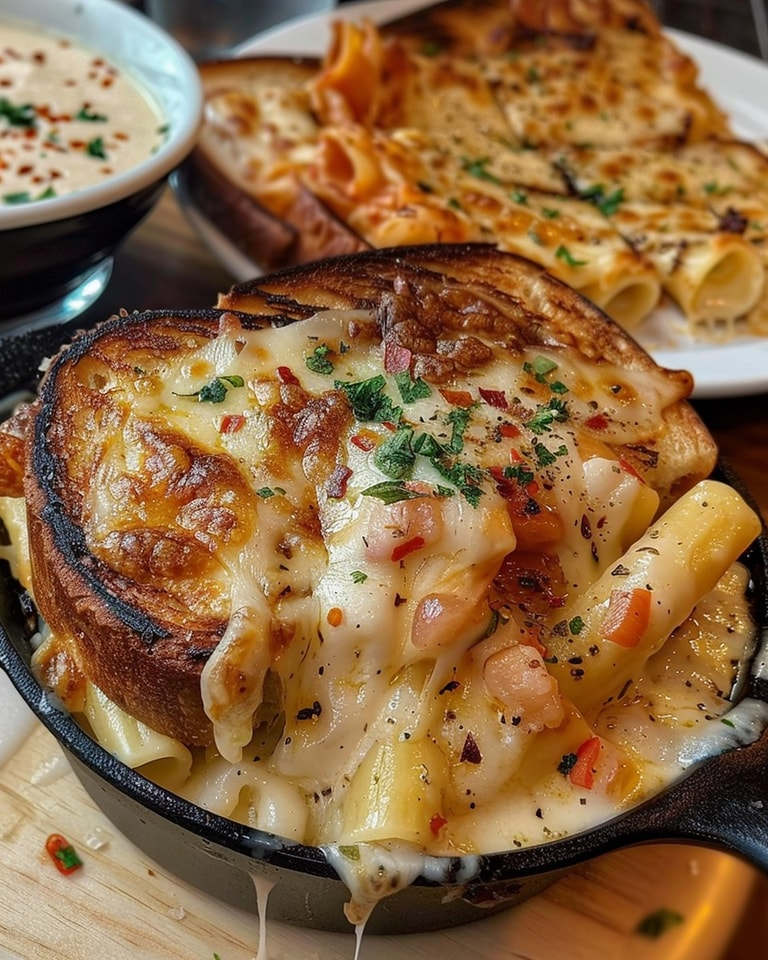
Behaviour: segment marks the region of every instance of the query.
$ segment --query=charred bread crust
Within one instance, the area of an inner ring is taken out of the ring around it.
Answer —
[[[213,730],[202,706],[200,684],[203,668],[227,628],[228,614],[204,595],[207,553],[198,547],[208,534],[207,516],[188,543],[179,543],[167,534],[175,521],[161,511],[179,509],[179,489],[205,499],[209,512],[229,506],[224,528],[234,547],[259,533],[249,522],[255,496],[232,461],[197,447],[191,437],[170,435],[162,423],[150,423],[148,472],[155,456],[171,480],[143,474],[133,479],[150,512],[158,512],[159,534],[149,522],[139,531],[110,528],[106,537],[94,537],[93,503],[111,477],[99,468],[100,450],[110,442],[129,444],[120,432],[128,414],[112,401],[107,376],[136,378],[143,359],[157,364],[175,353],[181,355],[216,337],[221,325],[234,317],[243,328],[279,327],[329,308],[373,311],[376,337],[411,350],[414,372],[437,385],[450,382],[457,356],[450,347],[461,345],[463,370],[483,364],[481,334],[515,354],[528,347],[577,353],[598,373],[604,365],[623,371],[631,385],[635,373],[661,378],[671,399],[650,435],[637,444],[613,446],[667,501],[712,471],[716,453],[713,441],[686,400],[692,384],[687,373],[662,371],[638,345],[593,305],[531,263],[487,245],[437,246],[365,252],[293,268],[232,288],[215,310],[123,314],[80,336],[52,360],[28,421],[25,482],[35,598],[42,614],[82,672],[122,708],[151,727],[189,744],[210,744]]]
[[[35,600],[41,614],[72,655],[79,670],[119,705],[153,728],[191,744],[210,741],[210,725],[200,703],[199,680],[202,667],[227,625],[217,617],[194,617],[160,589],[132,580],[95,555],[84,530],[82,485],[88,482],[89,430],[99,431],[99,418],[107,416],[108,402],[99,398],[98,371],[90,388],[75,375],[79,364],[95,357],[97,361],[121,365],[123,375],[131,376],[130,355],[140,349],[162,355],[188,347],[190,337],[197,341],[216,336],[220,315],[216,310],[123,314],[78,337],[53,360],[40,385],[39,396],[33,406],[33,428],[29,433],[25,489]],[[77,466],[71,462],[78,450],[84,459]],[[77,434],[75,423],[85,427],[85,433]]]

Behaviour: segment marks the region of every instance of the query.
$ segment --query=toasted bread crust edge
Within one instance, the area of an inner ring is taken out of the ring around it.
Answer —
[[[81,672],[127,712],[135,714],[136,704],[141,704],[140,719],[152,728],[187,743],[205,745],[211,740],[210,722],[204,713],[200,697],[200,672],[227,625],[223,622],[174,636],[173,625],[159,622],[120,594],[126,585],[88,550],[82,528],[73,520],[62,481],[56,444],[63,439],[56,394],[60,375],[107,337],[117,334],[130,337],[133,330],[146,337],[149,323],[160,340],[164,326],[170,333],[184,332],[206,337],[215,337],[220,315],[216,310],[143,312],[115,317],[77,337],[53,359],[40,385],[32,430],[28,437],[27,467],[24,481],[35,601],[46,622],[71,651]],[[194,658],[184,654],[184,650],[197,652]]]

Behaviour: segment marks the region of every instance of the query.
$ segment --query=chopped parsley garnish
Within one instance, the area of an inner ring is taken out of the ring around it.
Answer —
[[[94,113],[89,111],[86,105],[83,105],[75,116],[75,119],[81,121],[98,123],[107,122],[108,118],[106,115]]]
[[[395,480],[403,479],[409,476],[415,463],[416,455],[412,449],[413,429],[408,427],[396,430],[393,434],[377,447],[374,453],[374,462],[385,475]]]
[[[552,397],[547,406],[540,406],[536,411],[531,419],[527,424],[528,428],[535,434],[539,435],[550,431],[553,423],[558,422],[565,422],[569,419],[569,415],[565,401]]]
[[[557,461],[559,457],[567,455],[568,450],[565,444],[561,445],[556,451],[550,451],[543,443],[539,442],[534,444],[534,452],[536,459],[536,463],[538,467],[543,468],[550,466]]]
[[[56,197],[57,195],[54,187],[49,184],[42,192],[35,196],[28,191],[22,191],[3,195],[2,200],[8,204],[22,204]]]
[[[276,495],[276,491],[268,486],[259,488],[256,492],[257,496],[263,499],[268,499]]]
[[[438,459],[434,459],[433,464],[443,477],[454,485],[471,506],[477,506],[483,493],[480,485],[485,478],[485,472],[480,468],[471,464],[463,463],[447,464]]]
[[[531,374],[540,383],[547,383],[546,377],[557,369],[557,363],[543,356],[538,356],[531,362],[525,362],[522,369],[527,373]]]
[[[576,267],[585,265],[588,261],[576,259],[570,252],[566,246],[561,244],[555,251],[555,257],[561,260],[571,267]]]
[[[433,437],[425,432],[417,436],[413,443],[413,447],[414,451],[431,460],[446,456],[450,452]]]
[[[725,185],[720,185],[715,181],[711,181],[703,185],[704,192],[708,195],[713,196],[724,196],[731,192],[732,187]]]
[[[624,193],[623,188],[617,188],[613,192],[606,194],[604,188],[601,184],[595,184],[579,192],[579,197],[591,203],[595,206],[606,216],[611,216],[615,214],[620,206],[624,201]]]
[[[21,191],[2,195],[4,203],[12,205],[23,204],[32,202],[32,197],[29,191]]]
[[[305,359],[306,366],[312,371],[319,374],[329,374],[333,373],[334,369],[333,363],[328,359],[328,355],[333,352],[327,344],[321,344],[315,348],[312,354]]]
[[[378,375],[363,381],[354,382],[334,381],[334,387],[344,392],[352,408],[353,413],[356,419],[363,422],[389,422],[398,423],[402,415],[402,409],[395,406],[389,397],[383,393],[386,381],[383,375]]]
[[[216,403],[223,402],[229,387],[240,387],[244,386],[244,379],[240,376],[225,376],[223,377],[217,377],[199,391],[198,398],[200,402],[207,402]]]
[[[510,199],[517,203],[522,204],[527,204],[528,200],[528,196],[523,190],[519,189],[515,189],[510,192]]]
[[[415,491],[408,488],[403,481],[383,481],[361,491],[362,495],[376,498],[387,504],[419,498],[426,495]]]
[[[407,370],[394,376],[395,381],[403,403],[413,403],[420,399],[424,399],[430,396],[432,392],[430,386],[421,378],[413,379]]]
[[[682,923],[684,918],[680,913],[669,908],[662,907],[642,919],[636,926],[635,931],[640,935],[655,939],[675,926]]]
[[[464,442],[464,437],[470,418],[470,412],[469,408],[461,407],[454,407],[447,416],[448,422],[452,427],[452,434],[448,449],[452,453],[458,454],[463,450]]]
[[[4,97],[0,97],[0,117],[5,118],[10,126],[34,127],[36,123],[35,107],[29,103],[16,106]]]
[[[506,479],[514,480],[523,487],[526,487],[534,481],[534,472],[529,468],[521,464],[511,466],[505,467],[502,472],[502,476]]]
[[[486,169],[491,160],[490,156],[474,159],[464,157],[461,162],[462,168],[469,174],[479,179],[499,185],[501,184],[500,179]]]
[[[356,570],[351,572],[350,576],[354,584],[359,584],[365,582],[368,578],[368,574],[358,570]]]
[[[107,155],[103,137],[97,137],[90,140],[86,145],[85,149],[87,154],[92,157],[98,159],[107,160]]]
[[[577,616],[568,621],[568,628],[571,634],[577,636],[583,631],[585,624],[583,620],[580,616]]]
[[[568,393],[568,389],[560,380],[549,380],[549,375],[558,369],[557,363],[543,356],[538,356],[531,362],[525,362],[522,367],[523,371],[533,376],[536,381],[542,384],[548,385],[551,392],[558,394]]]
[[[190,394],[174,394],[178,396],[193,397],[197,397],[199,402],[219,403],[223,402],[230,387],[240,387],[244,386],[244,379],[238,375],[232,375],[228,376],[215,377],[212,381],[201,388],[201,389]]]

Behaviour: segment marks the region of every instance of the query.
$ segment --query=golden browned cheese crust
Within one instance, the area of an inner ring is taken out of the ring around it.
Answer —
[[[310,394],[293,374],[305,361],[280,345],[284,325],[341,309],[349,350],[397,351],[408,358],[409,372],[442,391],[481,374],[505,356],[512,376],[523,358],[540,351],[561,357],[571,371],[579,403],[589,412],[589,398],[619,395],[639,418],[613,434],[604,415],[581,424],[582,436],[638,471],[666,503],[710,472],[715,460],[714,443],[686,400],[692,385],[687,373],[661,371],[637,345],[587,301],[528,262],[486,246],[438,246],[407,251],[376,251],[290,269],[232,289],[215,310],[121,315],[78,337],[51,362],[36,402],[27,412],[25,481],[35,600],[56,636],[70,685],[72,664],[123,709],[155,729],[193,745],[211,742],[211,724],[201,702],[201,672],[225,633],[232,613],[232,582],[242,574],[243,557],[273,551],[283,562],[258,578],[272,613],[267,656],[278,659],[293,637],[288,605],[310,595],[325,552],[316,492],[344,484],[345,441],[356,422],[347,394],[334,384]],[[243,371],[261,349],[248,331],[272,329],[275,368],[256,375],[209,377],[225,346]],[[216,403],[240,390],[257,399],[258,410],[223,414],[210,426]],[[290,499],[269,496],[269,525],[264,520],[264,479],[294,491]],[[226,446],[249,418],[259,439],[249,447]],[[44,667],[52,684],[63,667],[54,655]],[[299,555],[309,572],[302,578],[287,572]],[[218,397],[202,397],[201,378],[219,391]],[[642,399],[650,384],[655,400]]]

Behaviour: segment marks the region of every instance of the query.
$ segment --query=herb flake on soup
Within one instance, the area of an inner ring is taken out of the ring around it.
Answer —
[[[100,54],[78,44],[75,40],[21,24],[0,23],[0,206],[24,204],[67,195],[130,170],[155,152],[165,139],[167,129],[158,110],[130,77]]]

